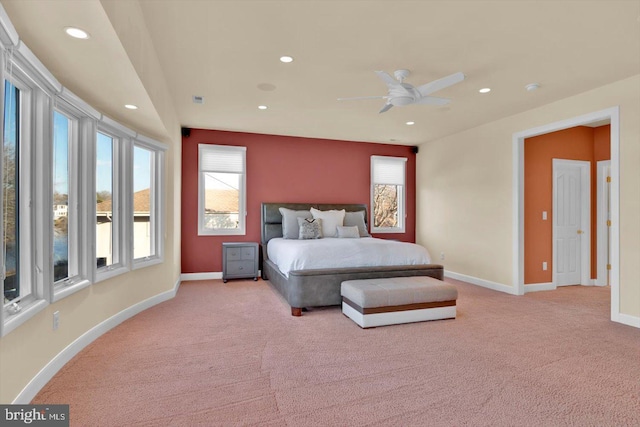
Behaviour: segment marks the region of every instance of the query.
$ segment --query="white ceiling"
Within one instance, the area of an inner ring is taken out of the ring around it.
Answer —
[[[138,2],[144,21],[131,23],[152,40],[178,119],[186,127],[414,145],[524,111],[640,73],[640,0],[544,1],[462,1],[325,1],[117,0],[124,3]],[[100,0],[1,0],[21,38],[63,84],[104,113],[154,137],[167,136],[157,108],[112,25]],[[467,79],[434,95],[453,99],[449,106],[399,106],[379,115],[383,100],[337,101],[338,97],[385,95],[386,89],[373,70],[393,71],[405,67],[413,72],[406,81],[417,86],[461,70]],[[65,26],[79,26],[93,35],[87,42],[71,39],[62,33]],[[277,59],[284,54],[294,56],[294,62],[285,65]],[[527,92],[524,85],[535,82],[541,85],[537,91]],[[194,94],[205,97],[204,105],[196,105],[191,101]],[[133,112],[123,109],[125,103],[135,103],[141,108]],[[491,87],[490,94],[477,93],[481,87]],[[256,109],[261,103],[270,107],[263,111]],[[265,85],[276,89],[262,90]]]

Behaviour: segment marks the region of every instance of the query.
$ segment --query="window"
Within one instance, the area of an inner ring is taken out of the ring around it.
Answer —
[[[44,297],[45,293],[41,271],[35,268],[36,260],[42,262],[42,258],[36,258],[42,251],[35,250],[42,242],[38,220],[43,213],[42,205],[34,202],[33,197],[41,190],[33,170],[41,159],[41,152],[34,151],[34,124],[42,119],[42,114],[48,107],[48,98],[38,96],[36,85],[22,72],[17,69],[5,76],[3,83],[4,98],[2,105],[3,114],[2,145],[2,224],[0,228],[2,237],[2,255],[1,260],[3,284],[2,334],[6,334],[40,311],[47,303]]]
[[[44,280],[53,284],[51,301],[56,301],[89,285],[88,266],[91,243],[81,232],[87,222],[87,200],[92,199],[92,194],[87,194],[88,187],[83,187],[80,177],[84,161],[80,159],[81,136],[90,135],[94,132],[84,132],[83,126],[88,128],[89,119],[83,111],[64,99],[56,99],[53,114],[50,155],[51,161],[51,179],[46,181],[45,188],[51,193],[51,217],[47,216],[52,226],[43,229],[51,235],[51,240],[47,241],[51,249],[51,265],[45,262],[49,269],[51,276],[46,276]],[[82,144],[93,143],[93,139],[82,140]]]
[[[240,235],[245,234],[245,210],[246,196],[245,192],[246,170],[246,147],[223,146],[199,144],[199,235]]]
[[[96,142],[96,262],[96,268],[109,267],[118,262],[117,255],[117,244],[116,240],[118,220],[117,201],[114,184],[114,138],[98,131]]]
[[[74,212],[69,210],[70,202],[70,194],[69,190],[70,178],[69,158],[71,145],[70,140],[72,136],[72,122],[70,118],[55,110],[53,117],[54,124],[53,143],[53,200],[53,266],[54,282],[69,278],[70,272],[70,241],[69,224],[77,220]]]
[[[133,157],[134,158],[133,179],[133,247],[134,259],[144,258],[152,255],[153,246],[152,243],[152,213],[152,202],[151,183],[152,159],[153,153],[149,150],[135,145]]]
[[[132,211],[133,259],[133,267],[137,268],[161,262],[163,256],[162,223],[163,172],[165,146],[149,139],[137,136],[133,143],[133,172],[131,201]]]
[[[387,157],[379,156],[371,156],[371,195],[372,199],[371,204],[373,208],[373,221],[372,232],[377,233],[401,233],[405,232],[405,196],[406,158]]]
[[[20,146],[20,90],[8,81],[5,81],[4,94],[4,125],[3,172],[2,180],[3,188],[3,231],[4,287],[4,300],[5,304],[19,301],[30,294],[30,288],[20,281],[20,213],[19,199],[20,195],[20,183],[19,176],[20,164],[19,160]],[[18,308],[14,305],[14,309]]]

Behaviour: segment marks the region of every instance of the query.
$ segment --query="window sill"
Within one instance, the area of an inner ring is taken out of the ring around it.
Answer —
[[[47,306],[48,302],[42,298],[33,302],[27,306],[22,308],[22,310],[18,313],[7,316],[6,311],[5,312],[5,321],[2,330],[1,336],[5,336],[33,317]]]
[[[220,236],[241,235],[246,235],[246,231],[244,230],[205,230],[199,229],[198,232],[198,236]]]
[[[116,266],[104,267],[96,271],[96,276],[95,283],[97,283],[106,280],[128,272],[129,269],[122,265],[114,265]]]
[[[153,257],[137,259],[133,261],[133,265],[132,269],[135,270],[155,265],[160,264],[164,261],[163,258],[156,256]]]
[[[402,234],[406,232],[404,228],[378,228],[374,229],[371,229],[371,234]]]
[[[74,283],[64,286],[59,286],[58,288],[54,288],[54,292],[52,302],[56,302],[74,293],[91,285],[91,281],[84,279]]]

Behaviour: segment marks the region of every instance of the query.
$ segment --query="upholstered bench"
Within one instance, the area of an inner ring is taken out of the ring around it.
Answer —
[[[457,289],[452,285],[428,276],[413,276],[407,277],[354,280],[341,282],[342,312],[363,328],[440,319],[455,318],[456,314]]]

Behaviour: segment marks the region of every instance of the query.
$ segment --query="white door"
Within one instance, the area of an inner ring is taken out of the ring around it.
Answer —
[[[554,259],[553,268],[554,282],[556,286],[587,284],[589,273],[590,258],[589,253],[589,226],[590,222],[589,207],[589,176],[590,162],[553,159],[554,184],[553,193],[553,229]]]

